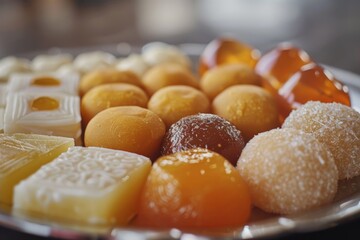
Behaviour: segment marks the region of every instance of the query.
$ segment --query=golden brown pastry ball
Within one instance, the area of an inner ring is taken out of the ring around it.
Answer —
[[[280,126],[279,121],[277,106],[275,101],[272,95],[262,88],[251,85],[237,85],[228,88],[218,95],[212,102],[212,109],[214,113],[226,119],[235,125],[242,133],[246,141],[250,140],[254,135]]]
[[[210,70],[205,73],[201,79],[200,83],[200,87],[203,92],[212,100],[220,93],[227,88],[234,85],[244,84],[259,85],[261,84],[261,77],[253,69],[246,65],[242,64],[231,64],[219,66]]]
[[[199,113],[206,113],[210,111],[210,103],[208,99],[205,94],[198,90],[188,86],[169,86],[161,89],[154,94],[150,99],[148,103],[148,109],[152,111],[158,115],[164,122],[168,128],[183,117]]]
[[[99,85],[109,83],[126,83],[135,85],[141,88],[143,88],[144,87],[140,80],[136,74],[130,71],[122,71],[110,68],[105,68],[107,69],[100,69],[90,72],[83,76],[80,82],[79,87],[80,95],[82,96],[88,91],[92,88]]]
[[[158,154],[161,142],[166,130],[163,121],[154,113],[149,110],[135,106],[121,106],[107,109],[97,114],[89,123],[86,128],[85,133],[84,140],[87,147],[91,146],[102,147],[126,151],[136,153],[154,159]]]
[[[105,84],[97,86],[88,91],[83,97],[81,101],[81,110],[83,122],[85,125],[98,113],[108,108],[118,106],[137,106],[146,108],[148,100],[146,93],[140,88],[134,85],[123,83],[112,83],[110,84]]]
[[[259,134],[249,141],[243,150],[237,165],[240,174],[248,185],[250,190],[251,196],[255,205],[265,211],[274,213],[285,214],[295,213],[319,206],[331,202],[336,193],[338,180],[338,173],[333,156],[327,147],[318,141],[314,135],[294,129],[276,129]]]
[[[199,88],[199,82],[189,70],[179,65],[175,64],[160,64],[148,70],[143,77],[143,83],[147,92],[150,96],[160,89],[167,86],[176,85],[185,85],[190,86],[195,88]]]
[[[350,107],[337,103],[323,103],[310,101],[291,113],[285,121],[282,128],[295,128],[315,135],[319,141],[327,145],[334,157],[339,171],[339,179],[351,178],[360,174],[360,113]]]

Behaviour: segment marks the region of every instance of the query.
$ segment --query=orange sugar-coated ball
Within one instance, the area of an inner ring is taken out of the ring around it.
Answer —
[[[143,83],[142,85],[141,81],[136,74],[130,71],[123,71],[110,68],[106,68],[104,69],[100,69],[92,71],[83,76],[80,82],[79,87],[79,91],[81,96],[82,96],[88,91],[92,88],[99,85],[109,83],[126,83],[135,85],[139,87],[144,88]]]
[[[147,71],[143,77],[142,81],[145,86],[147,92],[150,96],[160,89],[167,86],[178,85],[185,85],[190,86],[195,88],[199,88],[199,82],[195,77],[189,70],[182,66],[177,64],[161,64],[154,67]]]
[[[83,123],[86,125],[95,115],[103,110],[111,107],[120,106],[137,106],[146,108],[148,100],[146,93],[140,88],[134,85],[122,83],[113,83],[109,84],[105,84],[97,86],[88,91],[83,97],[81,101],[81,110]]]
[[[237,167],[241,175],[249,187],[254,205],[267,212],[282,214],[289,214],[296,213],[320,206],[327,203],[331,202],[337,191],[338,173],[333,156],[327,147],[318,141],[314,135],[294,129],[275,129],[267,132],[261,133],[253,138],[245,147],[238,162]]]
[[[227,88],[234,85],[244,84],[261,85],[261,77],[250,67],[244,64],[231,64],[227,65],[224,65],[213,68],[206,72],[202,77],[200,83],[200,87],[203,92],[211,99],[215,98],[218,94]]]
[[[228,88],[218,95],[212,102],[212,112],[226,119],[235,125],[241,132],[246,142],[249,141],[254,135],[280,126],[276,101],[272,95],[261,87],[250,85],[237,85]]]
[[[210,111],[210,103],[208,99],[205,94],[198,90],[188,86],[169,86],[161,89],[154,94],[150,99],[148,103],[148,109],[152,111],[158,115],[164,122],[168,128],[183,117],[199,113],[206,113]]]
[[[335,159],[336,164],[339,172],[339,179],[345,179],[360,175],[360,113],[350,107],[337,103],[323,103],[310,101],[291,113],[284,123],[282,128],[295,128],[315,135],[319,141],[327,145]]]
[[[143,190],[140,203],[137,221],[138,225],[146,227],[165,227],[188,228],[211,228],[238,227],[244,225],[250,216],[251,208],[250,194],[246,185],[235,168],[226,160],[220,155],[205,149],[196,148],[191,150],[180,152],[159,158],[154,164]]]
[[[85,146],[94,146],[127,151],[153,158],[157,156],[162,139],[165,133],[165,126],[162,120],[154,113],[149,110],[135,106],[121,106],[107,109],[97,114],[89,123],[86,128],[84,138]]]

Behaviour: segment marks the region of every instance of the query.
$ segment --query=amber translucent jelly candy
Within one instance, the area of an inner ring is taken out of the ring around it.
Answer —
[[[200,57],[199,70],[200,76],[204,74],[208,70],[216,66],[220,65],[236,63],[240,63],[248,65],[253,68],[257,62],[260,57],[260,52],[250,46],[240,42],[234,39],[228,38],[218,38],[210,42],[206,47]]]
[[[311,62],[312,62],[308,54],[304,51],[291,45],[292,44],[282,43],[278,47],[263,55],[257,63],[255,68],[257,73],[265,77],[268,76],[273,76],[273,78],[268,78],[271,84],[274,88],[278,89],[296,72],[303,66]]]
[[[288,80],[279,90],[279,94],[285,98],[286,98],[289,103],[291,103],[294,108],[296,108],[310,100],[324,102],[336,102],[341,103],[345,105],[350,106],[350,98],[347,87],[337,80],[335,78],[332,74],[320,66],[313,63],[303,66],[303,67]]]
[[[237,171],[231,164],[220,155],[205,149],[198,148],[177,153],[159,158],[154,164],[146,183],[141,197],[138,217],[136,223],[141,226],[146,227],[170,227],[183,228],[238,227],[244,225],[250,216],[251,208],[251,204],[250,195],[247,187]]]
[[[50,97],[45,96],[34,99],[31,103],[31,109],[35,111],[44,111],[55,110],[59,108],[59,104],[58,100],[55,99]]]

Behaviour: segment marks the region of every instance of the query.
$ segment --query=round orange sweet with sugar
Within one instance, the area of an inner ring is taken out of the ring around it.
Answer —
[[[86,125],[96,114],[108,108],[118,106],[137,106],[146,108],[148,100],[146,93],[140,88],[134,85],[122,83],[113,83],[111,84],[105,84],[97,86],[88,91],[83,97],[81,101],[81,111],[83,123]]]
[[[199,82],[191,72],[187,69],[180,65],[176,64],[160,64],[148,70],[143,77],[142,81],[145,86],[147,92],[150,96],[160,89],[167,86],[178,85],[185,85],[190,86],[195,88],[199,88]]]
[[[148,103],[148,109],[156,113],[164,122],[168,128],[174,123],[186,116],[193,115],[199,113],[206,113],[210,111],[210,103],[208,99],[205,94],[198,90],[188,86],[169,86],[161,89],[154,94],[150,99]]]
[[[158,227],[167,228],[171,227],[180,228],[227,228],[243,226],[247,221],[251,212],[251,202],[249,190],[237,171],[225,158],[218,154],[206,149],[196,148],[161,157],[155,162],[143,189],[139,204],[139,211],[136,223],[142,227]]]
[[[163,122],[156,114],[149,110],[135,106],[121,106],[107,109],[97,114],[89,123],[86,128],[84,138],[85,146],[94,146],[127,151],[146,156],[153,159],[158,155],[159,150],[162,139],[165,134],[165,126]]]
[[[242,133],[246,141],[248,141],[256,134],[275,128],[279,126],[279,120],[277,106],[273,96],[263,88],[251,85],[237,85],[228,88],[218,95],[212,102],[212,109],[214,113],[226,119],[235,125]]]
[[[227,88],[231,86],[242,84],[247,84],[256,85],[260,86],[261,82],[261,76],[256,73],[252,68],[244,64],[231,64],[227,65],[218,66],[206,72],[201,79],[200,84],[201,89],[210,99],[214,99],[217,95]]]
[[[141,88],[145,88],[144,87],[139,78],[136,74],[130,71],[122,71],[110,68],[106,68],[104,69],[100,69],[92,71],[88,73],[82,77],[79,86],[79,91],[81,96],[82,96],[88,91],[94,87],[102,84],[111,83],[126,83],[135,85]]]

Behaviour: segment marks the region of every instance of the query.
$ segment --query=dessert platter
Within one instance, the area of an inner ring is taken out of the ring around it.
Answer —
[[[269,52],[261,53],[255,48],[235,39],[217,38],[205,46],[185,45],[174,46],[163,43],[150,43],[141,48],[127,48],[126,53],[116,51],[122,48],[95,49],[97,51],[63,50],[50,54],[39,54],[30,58],[8,57],[0,60],[0,226],[40,236],[68,239],[203,239],[224,238],[247,239],[277,236],[294,232],[305,232],[323,229],[360,216],[360,76],[335,68],[318,64],[304,51],[290,44],[280,44]]]

